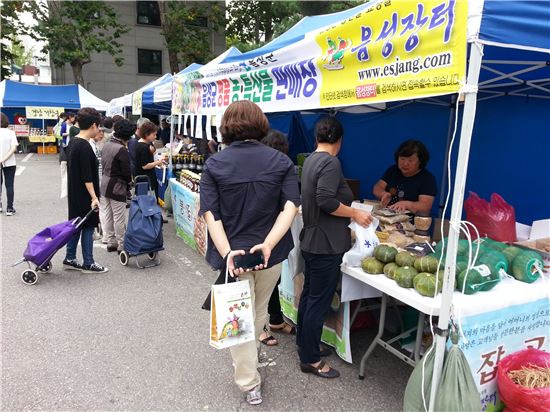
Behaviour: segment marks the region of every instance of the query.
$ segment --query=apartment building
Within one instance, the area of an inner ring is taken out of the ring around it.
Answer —
[[[114,63],[113,57],[106,53],[92,54],[92,62],[83,66],[84,87],[97,96],[108,101],[113,98],[131,93],[151,81],[170,71],[168,55],[161,32],[159,7],[157,1],[109,1],[108,4],[116,10],[120,19],[130,30],[118,40],[122,45],[123,66],[119,67]],[[52,84],[63,84],[74,83],[71,66],[67,64],[62,68],[52,68]],[[213,56],[220,54],[226,49],[224,31],[215,32],[211,28],[208,33]],[[204,27],[209,27],[209,20],[205,17],[196,20]],[[223,7],[225,2],[220,2]]]

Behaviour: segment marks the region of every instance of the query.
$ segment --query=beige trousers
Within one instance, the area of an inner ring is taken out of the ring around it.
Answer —
[[[61,183],[61,187],[60,198],[62,199],[68,196],[68,190],[67,169],[67,162],[63,160],[60,164]]]
[[[261,383],[261,379],[258,369],[258,351],[259,343],[258,339],[262,331],[267,319],[267,308],[270,297],[273,291],[281,272],[281,268],[282,264],[278,264],[266,270],[246,272],[240,276],[241,281],[249,280],[251,291],[252,305],[254,312],[254,317],[256,338],[254,341],[235,346],[230,348],[235,370],[234,375],[235,382],[241,391],[247,391],[252,389]]]
[[[103,219],[101,223],[104,238],[106,238],[107,244],[110,246],[117,246],[119,251],[123,250],[124,244],[124,238],[126,231],[127,223],[126,202],[122,202],[111,199],[105,197],[101,197],[100,202],[100,210],[104,210],[99,214]]]

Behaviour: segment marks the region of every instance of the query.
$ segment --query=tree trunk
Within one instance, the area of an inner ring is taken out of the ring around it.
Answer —
[[[79,84],[85,87],[82,71],[83,65],[84,64],[80,61],[73,61],[72,63],[71,61],[71,66],[73,73],[74,80],[75,84]]]
[[[174,51],[168,51],[170,68],[171,73],[178,73],[180,70],[179,62],[178,53]]]

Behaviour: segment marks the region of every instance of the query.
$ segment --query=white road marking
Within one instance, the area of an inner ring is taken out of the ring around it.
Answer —
[[[26,162],[32,157],[34,153],[29,153],[29,155],[28,153],[26,157],[25,155],[25,157],[22,161],[22,162]]]
[[[20,176],[22,174],[26,167],[24,166],[16,166],[16,171],[15,176]]]

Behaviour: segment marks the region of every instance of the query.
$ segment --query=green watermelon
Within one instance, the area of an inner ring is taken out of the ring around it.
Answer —
[[[502,242],[496,241],[487,237],[483,238],[478,238],[475,242],[481,243],[479,244],[482,245],[494,250],[501,251],[507,248],[509,245],[506,244]]]
[[[396,270],[400,267],[396,264],[397,263],[392,262],[385,264],[383,271],[386,276],[391,279],[394,279]]]
[[[507,260],[508,264],[508,268],[511,269],[513,264],[513,261],[516,256],[524,250],[520,248],[515,246],[508,246],[508,247],[502,250],[502,252],[505,256]]]
[[[467,240],[465,239],[459,239],[457,249],[457,254],[461,256],[463,255],[467,255],[468,253],[469,244]],[[435,250],[435,254],[439,255],[439,256],[445,253],[448,245],[448,238],[444,238],[445,248],[443,248],[443,242],[441,241],[436,244]]]
[[[437,293],[441,292],[442,284],[442,279],[437,279],[436,275],[430,273],[422,272],[414,277],[413,282],[414,289],[422,295],[430,297],[434,297],[436,289],[436,281],[437,283]]]
[[[396,258],[395,256],[395,261],[398,265],[402,267],[405,266],[413,266],[416,258],[412,253],[404,251],[397,253]]]
[[[367,273],[372,274],[379,274],[383,273],[384,263],[381,262],[374,257],[369,257],[364,259],[361,263],[361,266],[363,270]]]
[[[473,294],[479,291],[486,291],[492,289],[499,281],[499,279],[491,279],[491,272],[489,267],[485,265],[481,265],[474,267],[470,270],[464,270],[458,277],[456,289],[462,292],[465,278],[466,280],[464,290],[464,294]]]
[[[512,276],[518,280],[528,283],[531,283],[537,280],[541,273],[537,270],[537,266],[541,271],[544,265],[540,254],[531,250],[525,250],[521,252],[514,258],[512,266]]]
[[[437,271],[438,267],[438,259],[437,259],[433,256],[425,256],[423,257],[418,257],[414,262],[414,266],[417,271],[421,272],[425,272],[434,273]]]
[[[414,267],[409,266],[405,266],[397,269],[396,271],[394,280],[396,281],[398,285],[404,288],[413,288],[413,284],[414,278],[418,273]]]
[[[492,277],[500,279],[500,271],[503,270],[506,272],[508,271],[508,262],[506,256],[501,252],[497,250],[493,249],[489,249],[477,257],[476,265],[487,265],[491,271]]]
[[[380,261],[385,263],[389,263],[394,261],[398,250],[393,247],[386,245],[379,245],[375,247],[374,252],[374,257],[378,259]]]

